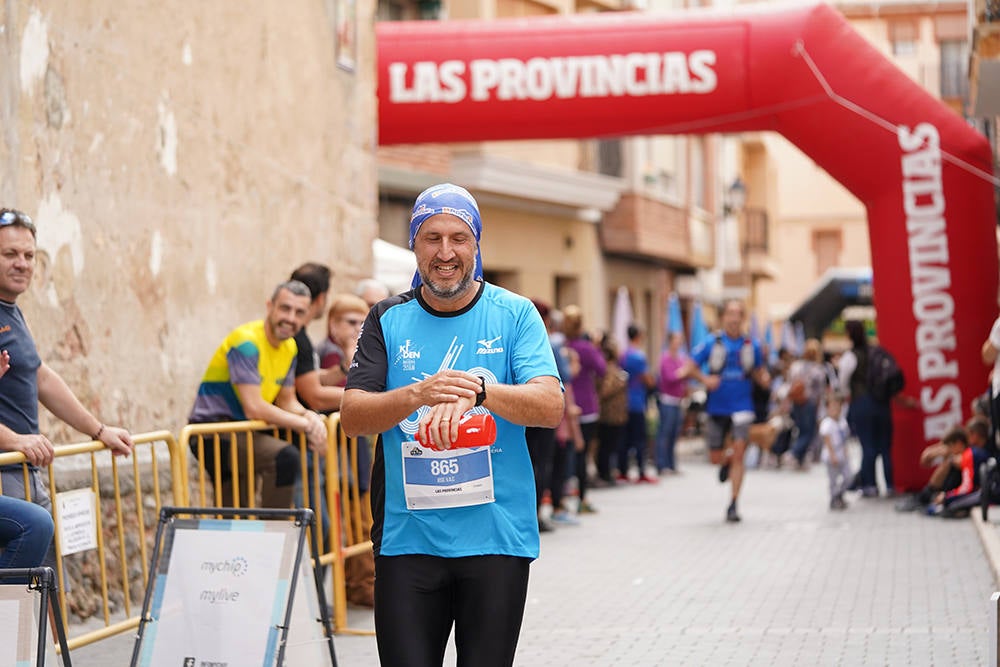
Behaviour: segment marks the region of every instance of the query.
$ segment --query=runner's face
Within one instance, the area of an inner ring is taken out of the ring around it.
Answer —
[[[459,218],[448,214],[439,214],[427,219],[421,226],[414,241],[414,252],[416,256],[419,274],[424,285],[433,297],[443,301],[457,300],[466,295],[473,287],[477,242],[469,226]]]
[[[0,227],[0,300],[13,303],[20,294],[27,290],[30,285],[34,270],[36,246],[34,237],[28,229],[11,225]]]
[[[728,302],[725,307],[722,318],[723,328],[728,335],[732,337],[738,337],[742,333],[744,314],[742,305],[736,302]]]
[[[298,296],[286,289],[281,289],[274,301],[268,300],[267,308],[266,328],[271,342],[278,342],[291,338],[307,323],[310,310],[310,298],[306,296]]]

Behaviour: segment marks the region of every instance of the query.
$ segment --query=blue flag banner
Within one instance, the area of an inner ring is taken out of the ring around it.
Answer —
[[[749,329],[749,334],[752,341],[759,343],[760,339],[758,319],[755,312],[751,312],[750,318]]]
[[[793,324],[790,320],[785,320],[782,326],[781,347],[796,356],[800,356],[801,352],[798,347],[798,343]]]
[[[667,318],[666,328],[665,330],[667,334],[679,333],[683,333],[684,329],[679,298],[676,293],[671,293],[668,299]]]
[[[693,307],[692,315],[691,336],[690,338],[692,350],[703,342],[710,334],[707,326],[704,320],[702,309],[702,305],[700,300],[695,300]]]

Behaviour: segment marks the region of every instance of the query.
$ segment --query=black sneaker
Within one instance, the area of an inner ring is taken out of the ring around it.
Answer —
[[[900,512],[909,512],[921,509],[924,505],[920,500],[917,495],[910,495],[897,502],[895,506],[895,511]]]
[[[727,481],[729,476],[730,465],[731,464],[727,463],[720,466],[718,474],[719,482],[723,483]]]
[[[858,491],[862,489],[861,482],[861,475],[859,471],[853,478],[850,484],[847,489],[849,491]]]
[[[730,504],[727,510],[726,517],[726,522],[740,522],[741,518],[737,512],[736,503],[734,502]]]

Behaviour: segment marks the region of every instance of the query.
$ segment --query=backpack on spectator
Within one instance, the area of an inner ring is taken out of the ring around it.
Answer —
[[[788,392],[788,398],[796,405],[804,405],[808,399],[807,389],[804,380],[800,379],[795,379],[790,384]]]
[[[1000,503],[1000,467],[998,467],[996,458],[992,457],[980,465],[979,474],[980,480],[980,498],[981,516],[984,521],[988,520],[988,509],[990,505]]]
[[[894,357],[884,348],[878,345],[869,347],[867,365],[867,387],[872,397],[877,401],[885,403],[891,399],[905,387],[905,377]]]

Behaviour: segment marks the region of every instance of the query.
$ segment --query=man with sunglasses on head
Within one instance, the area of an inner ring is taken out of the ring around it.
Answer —
[[[28,489],[32,501],[51,512],[51,500],[40,468],[50,464],[54,456],[53,444],[39,431],[38,410],[39,401],[57,418],[95,441],[101,442],[116,455],[129,455],[134,447],[128,430],[105,424],[87,410],[57,372],[42,361],[23,315],[15,300],[30,287],[36,260],[36,227],[29,217],[20,211],[0,208],[0,353],[8,366],[0,393],[0,451],[21,451],[30,465],[27,490],[21,465],[8,466],[1,470],[3,495],[26,499]],[[44,565],[55,566],[54,554],[51,548]]]

